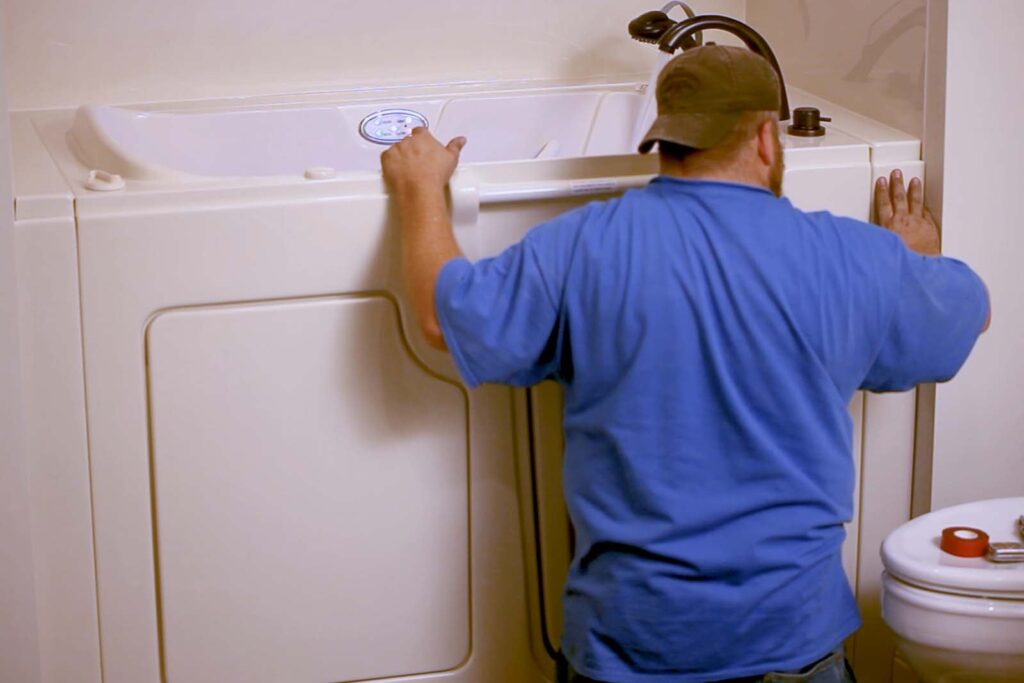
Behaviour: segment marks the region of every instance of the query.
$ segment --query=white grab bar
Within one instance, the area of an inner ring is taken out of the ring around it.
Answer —
[[[646,185],[655,176],[646,174],[645,176],[633,176],[532,182],[508,183],[488,185],[484,184],[479,187],[478,194],[480,204],[513,203],[596,195],[614,194],[629,189]]]
[[[449,183],[452,223],[456,238],[465,253],[475,258],[482,254],[482,232],[476,229],[482,205],[513,203],[615,194],[630,189],[644,186],[654,178],[654,174],[576,179],[537,180],[502,183],[481,183],[471,168],[459,168]]]

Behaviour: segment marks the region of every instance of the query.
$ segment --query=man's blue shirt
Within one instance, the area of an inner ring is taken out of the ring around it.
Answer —
[[[843,524],[852,517],[852,424],[846,408],[857,388],[887,391],[950,378],[964,362],[982,327],[989,306],[982,282],[958,260],[914,255],[888,230],[826,213],[803,213],[764,189],[737,184],[658,177],[648,186],[607,202],[593,203],[543,224],[497,257],[473,263],[458,258],[445,264],[436,284],[436,310],[448,346],[467,385],[492,382],[526,386],[550,377],[565,385],[565,496],[578,543],[564,594],[563,650],[576,670],[592,678],[627,683],[708,681],[799,667],[831,651],[860,624],[857,609],[842,568]]]

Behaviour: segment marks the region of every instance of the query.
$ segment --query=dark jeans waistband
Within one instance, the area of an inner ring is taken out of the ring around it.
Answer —
[[[841,647],[834,651],[800,669],[783,672],[768,672],[764,674],[737,678],[708,681],[708,683],[773,683],[774,681],[800,683],[816,683],[816,681],[841,681],[845,683],[857,683],[850,662],[846,660]],[[589,678],[574,671],[571,666],[564,657],[559,656],[557,667],[557,683],[614,683]],[[833,674],[830,678],[829,673]]]

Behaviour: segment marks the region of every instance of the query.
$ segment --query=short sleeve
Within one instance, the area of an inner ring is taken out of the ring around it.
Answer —
[[[980,278],[965,264],[952,258],[921,256],[901,246],[900,275],[896,282],[895,303],[891,319],[878,352],[861,388],[876,391],[904,391],[924,382],[942,382],[951,379],[963,365],[981,332],[989,310],[988,294]]]
[[[573,241],[573,233],[582,221],[582,212],[577,210],[533,229],[524,240],[510,247],[497,256],[472,263],[463,258],[452,259],[442,268],[435,285],[435,309],[446,344],[466,384],[471,387],[487,382],[527,386],[553,375],[559,366],[561,338],[564,322],[561,303],[565,275]]]

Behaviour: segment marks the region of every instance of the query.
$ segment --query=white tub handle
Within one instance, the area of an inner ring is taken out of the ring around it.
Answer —
[[[479,190],[481,204],[513,203],[586,196],[614,194],[630,189],[646,185],[654,176],[646,175],[581,179],[484,185]]]
[[[645,185],[655,176],[649,175],[578,179],[486,184],[478,183],[471,169],[458,169],[450,184],[453,224],[457,227],[472,225],[477,222],[481,205],[503,203],[515,203],[575,197],[613,194]]]
[[[646,185],[654,176],[648,175],[503,183],[480,183],[472,168],[463,167],[456,170],[449,184],[452,220],[455,237],[465,254],[472,259],[479,258],[485,254],[483,232],[476,229],[482,204],[516,203],[577,197],[607,195]]]
[[[481,203],[480,188],[472,169],[458,168],[449,183],[449,189],[451,200],[452,222],[454,228],[474,226],[477,222]]]

